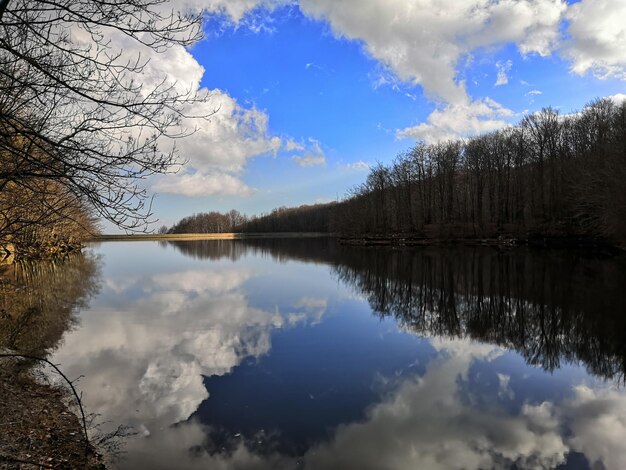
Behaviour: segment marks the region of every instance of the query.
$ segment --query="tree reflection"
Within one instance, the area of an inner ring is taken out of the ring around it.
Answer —
[[[78,322],[76,315],[79,309],[84,308],[91,297],[99,291],[99,259],[93,255],[76,253],[59,259],[32,261],[22,261],[10,266],[6,266],[0,273],[0,349],[7,349],[28,355],[45,356],[58,347],[65,332],[73,328]]]
[[[607,378],[624,377],[626,370],[626,296],[623,290],[626,285],[626,266],[623,258],[604,258],[566,251],[501,250],[485,247],[465,248],[432,248],[411,251],[373,250],[343,250],[340,263],[332,267],[339,279],[366,296],[373,310],[382,316],[394,316],[402,326],[418,334],[473,339],[498,345],[518,351],[530,363],[551,371],[560,367],[562,360],[568,363],[582,361],[592,373]]]
[[[323,237],[311,238],[268,238],[229,240],[165,241],[159,243],[163,246],[173,246],[184,255],[196,259],[213,260],[228,259],[236,261],[245,256],[252,255],[269,256],[279,262],[286,262],[290,260],[295,260],[307,262],[318,262],[330,263],[337,258],[341,252],[341,248],[334,239]]]
[[[365,295],[373,310],[382,316],[394,316],[401,325],[417,334],[472,339],[499,345],[520,352],[529,364],[538,365],[549,371],[559,368],[563,363],[583,362],[590,372],[605,378],[625,378],[626,369],[626,259],[622,256],[611,257],[570,250],[501,249],[490,247],[430,247],[410,250],[368,249],[340,246],[331,239],[257,239],[226,241],[169,242],[184,254],[200,259],[228,258],[234,261],[249,254],[269,256],[280,262],[291,260],[329,264],[340,280],[354,287],[359,294]]]

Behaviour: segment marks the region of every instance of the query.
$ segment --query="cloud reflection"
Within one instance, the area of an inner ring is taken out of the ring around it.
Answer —
[[[476,361],[491,361],[503,352],[499,349],[463,340],[452,341],[432,340],[439,357],[428,365],[425,376],[404,380],[392,395],[369,410],[367,421],[338,428],[333,442],[310,451],[306,459],[309,468],[401,469],[412,468],[435,469],[463,468],[468,469],[493,468],[506,468],[515,463],[521,468],[551,468],[563,462],[568,449],[560,436],[559,425],[551,404],[525,405],[518,415],[509,415],[496,405],[489,409],[480,409],[461,399],[463,383],[467,380],[470,366]]]
[[[203,376],[225,375],[247,358],[258,358],[270,352],[272,331],[304,322],[319,322],[325,311],[326,301],[322,299],[304,299],[282,313],[278,307],[268,311],[251,307],[242,286],[256,275],[249,267],[230,267],[189,270],[145,276],[130,276],[124,281],[107,279],[104,283],[111,298],[83,315],[81,328],[67,336],[65,345],[55,357],[72,376],[89,371],[81,383],[88,408],[117,424],[127,424],[143,430],[144,434],[152,434],[154,430],[186,420],[209,395],[203,383]]]
[[[588,353],[568,356],[573,359],[600,357],[596,344],[607,339],[586,326],[595,324],[555,308],[555,333],[536,349],[536,329],[543,325],[536,311],[491,314],[467,307],[478,297],[484,305],[507,305],[505,296],[498,296],[499,284],[481,294],[453,296],[464,283],[453,282],[420,290],[389,274],[350,273],[372,304],[381,311],[398,313],[396,319],[408,335],[428,334],[428,350],[411,348],[410,363],[380,336],[381,346],[391,359],[387,375],[379,377],[381,394],[359,419],[327,430],[325,442],[318,442],[294,455],[279,454],[277,445],[254,446],[257,435],[243,436],[214,419],[214,429],[190,417],[211,392],[202,377],[227,375],[244,363],[270,360],[273,332],[302,324],[315,325],[319,335],[329,335],[327,311],[337,311],[336,306],[319,292],[331,292],[324,283],[329,275],[320,267],[317,279],[301,263],[279,264],[274,259],[244,256],[235,263],[192,259],[193,269],[145,274],[129,273],[126,278],[105,279],[103,293],[93,307],[81,315],[81,328],[68,334],[56,358],[71,376],[86,374],[80,385],[88,408],[115,424],[131,424],[143,434],[128,441],[125,468],[320,468],[355,469],[524,468],[550,468],[571,462],[574,453],[584,453],[590,465],[618,468],[626,467],[626,452],[622,449],[626,434],[626,397],[622,391],[597,381],[581,370],[561,381],[546,379],[543,369],[522,364],[527,351],[550,351],[556,340],[578,338],[570,332],[587,333]],[[378,351],[363,332],[371,311],[367,304],[351,298],[350,305],[360,303],[359,311],[335,331],[329,342],[344,343],[364,355],[345,366],[365,369],[361,374],[344,373],[338,357],[338,371],[349,379],[376,376],[378,366],[365,353]],[[318,378],[313,370],[327,365],[308,352],[290,349],[286,359],[300,368],[303,389],[330,373],[325,369]],[[331,425],[307,400],[297,419],[323,421],[321,427]],[[416,306],[437,305],[424,316],[408,316],[403,323],[404,300]],[[528,310],[527,298],[537,293],[536,284],[523,284],[517,305]],[[354,403],[359,387],[376,387],[365,380],[345,386],[346,398]],[[257,377],[276,371],[285,384],[291,379],[281,368],[259,367]],[[414,301],[423,291],[449,301],[445,304]],[[529,326],[520,342],[512,333],[521,317]],[[251,377],[235,373],[238,387],[250,387]],[[519,369],[501,367],[505,358],[519,358]],[[210,442],[212,433],[227,432],[224,443]],[[270,387],[271,404],[290,394],[278,394]],[[298,408],[284,399],[279,405],[288,412]],[[247,406],[254,407],[260,390],[255,389]],[[264,291],[255,299],[251,284]],[[383,317],[384,329],[397,324]],[[426,280],[456,278],[427,275]],[[560,359],[561,348],[548,357]],[[277,286],[278,292],[267,292],[268,286]],[[538,388],[533,395],[522,387]],[[429,266],[428,256],[418,267]],[[307,244],[306,256],[315,256]],[[501,266],[489,258],[488,266]],[[329,401],[330,405],[347,406],[339,402]],[[522,356],[506,351],[516,348]],[[382,285],[382,289],[368,288],[373,284]],[[231,409],[241,405],[233,399]],[[266,439],[281,439],[277,433]],[[421,319],[427,327],[418,328]],[[401,367],[406,373],[394,374]]]
[[[491,363],[505,353],[502,349],[462,340],[436,340],[432,341],[439,354],[428,366],[424,376],[402,379],[396,388],[380,402],[369,408],[365,421],[338,426],[330,441],[311,448],[300,459],[270,452],[259,455],[235,436],[230,439],[235,442],[228,452],[207,452],[204,447],[209,429],[195,421],[159,429],[147,439],[133,441],[129,460],[124,463],[127,468],[170,468],[267,469],[285,468],[330,469],[461,469],[499,468],[548,469],[567,463],[569,452],[584,452],[592,465],[602,463],[605,468],[623,468],[626,458],[622,445],[626,434],[626,398],[622,392],[610,387],[594,389],[582,384],[574,387],[570,396],[560,402],[524,403],[516,413],[507,412],[496,396],[488,407],[477,408],[470,400],[464,399],[469,392],[466,387],[471,367],[478,362]]]

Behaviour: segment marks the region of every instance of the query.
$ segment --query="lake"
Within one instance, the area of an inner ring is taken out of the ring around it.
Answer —
[[[78,383],[86,409],[97,416],[102,434],[120,428],[127,436],[118,440],[124,451],[112,468],[333,469],[626,468],[626,394],[623,389],[626,367],[626,261],[621,257],[575,251],[480,247],[434,247],[403,249],[344,247],[329,239],[304,239],[171,242],[110,242],[92,246],[81,256],[23,267],[17,281],[41,310],[40,326],[12,332],[11,348],[49,354],[69,377],[83,376]]]

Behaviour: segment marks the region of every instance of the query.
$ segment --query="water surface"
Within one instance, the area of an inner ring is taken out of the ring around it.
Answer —
[[[488,468],[622,468],[626,467],[626,397],[622,386],[626,364],[626,264],[623,258],[592,255],[581,252],[486,248],[423,248],[407,250],[349,248],[323,239],[177,242],[111,242],[92,247],[87,254],[22,277],[36,299],[50,327],[44,332],[17,330],[11,334],[13,349],[48,350],[69,376],[84,376],[79,383],[87,410],[98,414],[104,431],[127,425],[138,433],[124,441],[125,455],[116,465],[121,468],[335,468],[339,469]]]

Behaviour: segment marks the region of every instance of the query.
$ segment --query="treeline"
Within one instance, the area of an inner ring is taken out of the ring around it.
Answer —
[[[230,223],[231,215],[218,213],[200,214],[185,219],[171,229],[170,233],[193,232],[330,232],[349,237],[406,235],[421,238],[451,239],[505,237],[521,238],[574,236],[606,239],[616,243],[626,243],[626,101],[618,105],[610,99],[600,99],[589,104],[579,113],[563,115],[551,107],[527,116],[516,126],[468,139],[448,141],[430,145],[421,142],[399,156],[389,165],[378,164],[372,168],[365,182],[352,190],[342,202],[273,209],[271,213],[249,218],[242,215],[241,223]]]
[[[182,254],[195,259],[216,261],[222,259],[228,259],[232,261],[236,261],[251,254],[266,257],[270,257],[280,263],[292,260],[307,262],[332,264],[343,247],[329,237],[295,237],[281,238],[269,237],[267,238],[253,238],[229,240],[197,240],[193,242],[169,240],[159,242],[163,247],[172,246]]]
[[[247,216],[243,215],[234,209],[227,213],[213,212],[196,214],[184,218],[170,228],[164,226],[158,231],[161,233],[169,233],[173,234],[188,233],[231,233],[237,231],[237,228],[245,224],[248,220]]]
[[[271,213],[262,215],[258,217],[252,217],[246,223],[239,227],[240,231],[249,233],[260,232],[320,232],[327,233],[332,230],[332,222],[337,203],[332,203],[309,205],[305,205],[290,208],[282,207],[274,209]]]
[[[165,234],[194,233],[249,233],[288,232],[322,232],[327,233],[331,231],[331,223],[337,203],[328,203],[326,204],[304,205],[292,208],[282,207],[274,209],[270,213],[249,217],[235,210],[224,213],[217,212],[199,213],[182,219],[170,228],[163,226],[159,229],[159,233]]]
[[[450,141],[431,145],[419,143],[409,151],[398,156],[392,164],[387,166],[380,164],[372,168],[365,183],[352,190],[348,198],[338,206],[333,218],[333,227],[342,234],[422,233],[428,236],[443,237],[479,237],[504,234],[521,235],[588,235],[626,241],[626,101],[619,105],[608,99],[600,99],[586,106],[579,114],[563,115],[551,108],[526,116],[519,125],[465,140]]]

